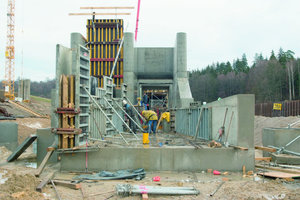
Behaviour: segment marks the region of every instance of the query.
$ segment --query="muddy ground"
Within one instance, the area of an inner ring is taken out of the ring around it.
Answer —
[[[289,180],[264,178],[262,176],[256,175],[257,171],[252,175],[248,177],[243,177],[242,173],[234,173],[230,172],[226,175],[221,175],[217,176],[205,171],[199,171],[195,173],[189,172],[147,172],[146,177],[140,181],[129,180],[115,181],[109,181],[81,182],[82,190],[75,190],[60,186],[56,186],[61,199],[69,200],[94,199],[127,199],[141,199],[141,195],[126,197],[117,196],[115,190],[115,185],[119,183],[123,184],[142,185],[165,186],[174,186],[178,187],[185,186],[193,186],[201,192],[198,196],[160,196],[149,195],[149,199],[233,199],[300,199],[300,179]],[[29,200],[58,199],[53,189],[49,184],[41,193],[34,191],[37,185],[49,172],[56,171],[54,179],[71,180],[76,174],[58,172],[59,164],[47,166],[39,179],[34,176],[36,168],[32,168],[32,164],[36,160],[31,147],[16,161],[12,163],[6,163],[6,158],[12,153],[4,147],[0,147],[0,199],[20,199]],[[255,145],[261,145],[261,132],[263,127],[286,127],[287,125],[299,120],[297,117],[277,118],[255,117]],[[28,135],[35,133],[36,129],[50,127],[50,119],[44,118],[32,118],[19,118],[15,121],[19,124],[19,143],[23,141]],[[33,106],[45,114],[50,113],[50,103],[40,103],[35,102]],[[209,196],[218,186],[224,178],[229,178],[225,183],[213,197]],[[152,182],[153,176],[160,176],[160,182]]]

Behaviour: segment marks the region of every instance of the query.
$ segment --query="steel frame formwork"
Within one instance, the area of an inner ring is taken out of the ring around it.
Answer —
[[[84,89],[90,90],[89,52],[85,45],[86,41],[80,33],[71,33],[71,48],[68,48],[61,45],[57,45],[56,50],[56,88],[52,97],[52,107],[53,113],[51,117],[51,127],[53,128],[53,132],[57,134],[63,127],[63,132],[75,130],[80,130],[80,134],[75,134],[75,137],[73,145],[78,146],[83,137],[88,135],[89,129],[89,97]],[[66,98],[70,99],[68,94],[74,96],[74,100],[70,101],[66,105],[62,106],[62,92],[66,93]],[[61,137],[56,137],[56,143],[61,144]],[[65,76],[66,82],[64,87],[61,78],[61,77]],[[72,84],[68,84],[70,77],[74,77],[72,81]],[[65,145],[59,147],[65,148],[70,147]],[[76,113],[75,117],[70,115],[74,115]],[[75,120],[70,118],[75,118]]]
[[[104,87],[104,76],[110,76],[117,53],[120,46],[121,40],[123,37],[123,19],[88,19],[87,22],[87,46],[90,51],[90,75],[98,78],[98,87]],[[113,83],[119,88],[123,82],[123,48],[122,48],[119,56],[117,59],[116,66],[112,77],[113,79]]]
[[[199,106],[198,108],[180,109],[176,109],[175,113],[176,117],[175,122],[175,131],[178,133],[194,137],[195,135],[199,117],[201,112],[201,108]],[[212,113],[210,108],[203,108],[200,124],[199,130],[196,137],[200,139],[211,140],[212,136]]]

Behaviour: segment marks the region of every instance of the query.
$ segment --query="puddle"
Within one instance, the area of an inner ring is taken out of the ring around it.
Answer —
[[[9,178],[3,178],[3,174],[4,175],[8,172],[5,170],[2,172],[4,173],[0,173],[0,184],[4,184],[8,179]]]
[[[29,168],[33,168],[36,169],[37,167],[37,163],[35,162],[27,162],[26,161],[25,166]]]

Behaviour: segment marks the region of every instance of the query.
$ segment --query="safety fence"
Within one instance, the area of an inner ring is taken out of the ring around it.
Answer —
[[[255,105],[255,115],[259,116],[274,117],[278,117],[282,116],[286,117],[291,116],[296,116],[300,115],[300,100],[296,100],[292,101],[288,101],[278,102],[272,103],[274,102],[264,103],[260,103]]]
[[[176,132],[182,134],[190,136],[195,136],[195,134],[199,117],[200,116],[201,108],[192,108],[188,109],[177,109],[175,114],[176,118],[175,123],[175,128]],[[211,135],[212,129],[212,114],[211,109],[207,108],[203,108],[199,131],[198,132],[197,138],[208,140],[212,139]]]

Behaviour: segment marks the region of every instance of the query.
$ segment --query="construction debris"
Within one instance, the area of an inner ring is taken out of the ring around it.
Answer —
[[[62,187],[67,187],[71,189],[77,190],[81,188],[81,184],[77,183],[67,182],[69,181],[56,180],[52,180],[54,184],[55,183],[57,185],[64,186]]]
[[[35,135],[30,135],[29,137],[24,140],[22,144],[18,146],[16,150],[7,158],[7,162],[11,162],[17,159],[36,139],[38,137]]]
[[[130,179],[141,180],[145,177],[146,173],[143,168],[138,168],[140,169],[132,170],[120,170],[115,172],[115,173],[107,171],[101,171],[100,173],[94,174],[85,174],[74,177],[73,179],[86,180],[113,180],[126,179]]]
[[[197,195],[201,192],[200,191],[193,187],[169,187],[151,186],[139,185],[121,184],[117,184],[116,187],[117,194],[121,196],[128,196],[132,194],[148,194],[167,195]]]
[[[211,197],[220,189],[225,182],[221,182],[221,184],[219,184],[217,188],[216,187],[215,191],[210,194]]]
[[[36,188],[36,191],[41,192],[42,192],[42,188],[43,189],[45,185],[47,185],[54,176],[54,172],[52,172],[48,174],[41,182]]]
[[[222,144],[218,142],[217,142],[214,140],[212,140],[209,144],[208,142],[208,147],[214,148],[218,148],[222,147]]]

